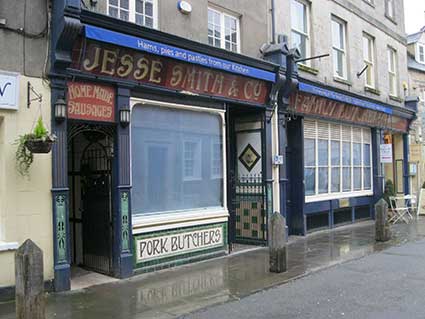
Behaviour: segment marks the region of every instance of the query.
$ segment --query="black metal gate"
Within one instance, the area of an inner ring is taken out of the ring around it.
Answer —
[[[83,211],[82,215],[83,229],[83,263],[85,267],[89,268],[101,273],[110,274],[112,267],[111,263],[112,245],[112,221],[111,214],[112,210],[111,193],[111,158],[108,148],[99,142],[91,142],[83,151],[81,160],[82,186],[82,191]]]
[[[265,187],[262,176],[261,174],[251,174],[236,177],[235,186],[235,202],[234,200],[236,219],[236,242],[250,244],[264,244],[267,239],[267,219],[265,207]]]

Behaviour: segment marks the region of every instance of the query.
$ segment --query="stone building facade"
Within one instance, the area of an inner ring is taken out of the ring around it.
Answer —
[[[45,277],[47,281],[53,279],[53,260],[51,198],[51,154],[41,155],[35,155],[28,176],[22,177],[16,170],[15,152],[17,147],[15,143],[19,136],[31,132],[39,116],[42,116],[44,124],[50,129],[50,92],[49,81],[47,77],[48,67],[48,25],[49,14],[48,2],[41,0],[35,1],[1,1],[0,6],[0,19],[4,19],[5,23],[0,25],[0,151],[0,288],[13,286],[15,273],[14,264],[14,250],[27,239],[31,238],[44,252],[44,263]],[[43,101],[39,102],[35,93],[42,96]]]

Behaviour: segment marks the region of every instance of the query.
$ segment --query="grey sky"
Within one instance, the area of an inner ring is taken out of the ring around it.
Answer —
[[[425,0],[404,0],[405,14],[405,21],[406,33],[409,34],[417,32],[422,27],[425,25]]]

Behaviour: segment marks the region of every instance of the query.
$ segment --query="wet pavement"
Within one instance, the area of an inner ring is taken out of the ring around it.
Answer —
[[[268,273],[268,249],[264,248],[236,253],[229,256],[149,274],[140,275],[129,279],[65,293],[48,295],[47,318],[100,318],[104,319],[115,318],[173,318],[217,304],[236,300],[262,290],[267,289],[325,268],[374,253],[390,247],[425,238],[425,218],[420,218],[417,222],[409,225],[399,224],[392,226],[393,238],[387,243],[375,243],[373,221],[338,229],[312,234],[306,237],[291,238],[288,250],[288,263],[289,269],[286,273],[278,274]],[[15,319],[13,302],[0,304],[0,319]]]

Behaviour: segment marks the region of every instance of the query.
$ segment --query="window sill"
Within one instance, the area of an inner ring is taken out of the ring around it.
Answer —
[[[381,94],[380,90],[377,89],[369,86],[365,86],[364,89],[365,92],[368,92],[376,95],[380,95]]]
[[[363,0],[363,2],[367,4],[373,8],[375,8],[375,4],[370,2],[366,0]]]
[[[335,78],[333,78],[335,82],[341,83],[346,85],[348,86],[352,86],[352,83],[346,79],[336,76],[333,77]]]
[[[397,102],[402,103],[403,101],[403,99],[397,96],[391,95],[389,95],[389,99]]]
[[[315,75],[317,75],[319,72],[319,70],[308,66],[303,64],[299,64],[298,66],[298,70]]]
[[[366,191],[354,191],[345,193],[329,194],[317,195],[309,196],[305,196],[305,203],[308,203],[322,201],[338,199],[347,198],[357,197],[366,196],[373,196],[373,192],[372,190],[368,190]]]
[[[189,210],[145,215],[137,215],[133,216],[132,225],[133,223],[133,234],[137,234],[163,230],[208,224],[219,222],[227,222],[229,214],[227,210],[223,207],[217,207],[217,208]]]
[[[6,242],[0,241],[0,252],[5,251],[12,251],[16,250],[19,246],[17,242]]]
[[[386,13],[385,12],[385,17],[389,20],[396,25],[397,25],[397,23],[395,19],[393,19],[395,18],[390,16]]]

